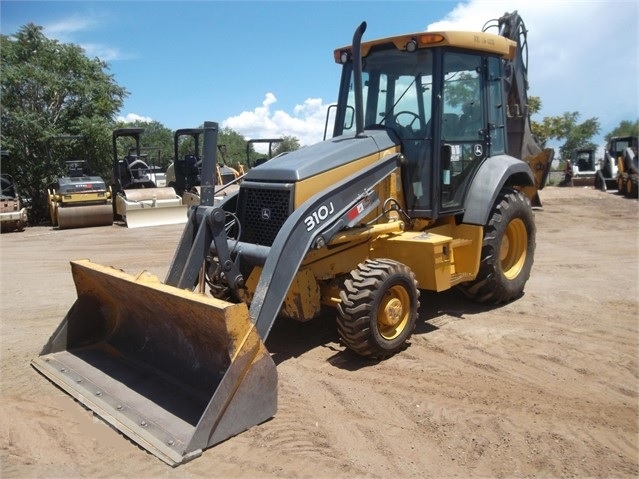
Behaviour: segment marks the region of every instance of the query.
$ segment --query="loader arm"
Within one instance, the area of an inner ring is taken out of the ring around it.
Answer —
[[[227,237],[225,229],[226,212],[220,207],[200,206],[192,209],[191,214],[167,277],[166,283],[181,288],[194,289],[199,281],[199,274],[208,254],[216,256],[229,286],[233,289],[242,288],[244,281],[238,266],[241,256],[250,257],[253,261],[264,265],[249,312],[262,340],[266,340],[293,280],[304,258],[311,248],[320,248],[329,243],[332,237],[344,228],[356,225],[371,209],[372,188],[398,168],[400,154],[384,158],[310,198],[291,214],[278,233],[272,246],[268,247],[245,243]],[[313,213],[321,210],[328,213],[322,222],[315,221]],[[357,215],[349,214],[355,206]]]
[[[368,196],[372,188],[388,176],[398,167],[400,155],[396,154],[385,158],[339,182],[333,188],[320,192],[305,202],[289,217],[276,237],[265,262],[249,312],[263,341],[267,338],[290,286],[305,256],[312,247],[320,248],[329,243],[334,235],[346,227],[353,226],[368,213],[366,206],[354,219],[349,219],[349,211]],[[323,206],[335,212],[323,222],[314,227],[306,220]]]

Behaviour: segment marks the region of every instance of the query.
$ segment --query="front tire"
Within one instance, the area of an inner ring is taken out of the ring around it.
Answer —
[[[458,286],[466,295],[481,303],[498,304],[510,301],[520,296],[530,275],[534,259],[536,229],[533,212],[528,200],[520,191],[510,188],[504,188],[498,196],[490,217],[484,229],[484,235],[479,272],[475,280]]]
[[[337,324],[339,333],[347,347],[362,356],[377,359],[385,359],[404,349],[406,341],[410,338],[415,327],[419,305],[419,292],[415,276],[407,266],[389,259],[366,260],[349,274],[340,293],[341,302],[338,306]]]
[[[639,178],[635,175],[631,175],[628,181],[627,185],[628,197],[631,198],[635,199],[639,198],[639,184],[638,182]]]

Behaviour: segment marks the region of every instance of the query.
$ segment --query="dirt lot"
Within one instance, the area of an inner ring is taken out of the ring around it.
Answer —
[[[287,477],[291,478],[340,477],[599,477],[629,478],[639,476],[638,257],[638,202],[590,189],[548,187],[540,193],[545,206],[535,212],[538,227],[536,261],[523,298],[496,309],[482,308],[453,292],[439,294],[422,293],[420,320],[408,349],[385,362],[373,363],[357,358],[340,344],[331,315],[305,325],[279,320],[266,343],[279,367],[279,410],[273,419],[208,450],[192,462],[173,469],[118,434],[33,370],[30,364],[76,298],[68,260],[86,258],[135,273],[147,268],[163,279],[183,227],[167,226],[129,230],[120,226],[62,231],[41,227],[1,235],[1,357],[0,472],[3,478],[99,477],[174,478],[203,477]]]

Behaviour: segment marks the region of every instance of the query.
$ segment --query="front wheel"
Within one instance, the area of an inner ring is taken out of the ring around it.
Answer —
[[[605,180],[603,174],[602,170],[597,170],[595,177],[595,188],[599,190],[606,191],[607,189]]]
[[[358,354],[370,358],[385,359],[405,348],[405,343],[410,337],[415,327],[419,305],[419,294],[415,276],[407,266],[392,260],[384,259],[366,260],[349,274],[340,293],[341,302],[338,306],[337,326],[345,345]]]
[[[510,301],[520,296],[530,275],[534,259],[536,229],[532,209],[528,200],[520,191],[510,188],[504,188],[498,196],[487,224],[484,228],[484,235],[479,272],[475,280],[458,286],[468,296],[481,303],[498,304]]]
[[[639,196],[639,183],[638,181],[639,179],[637,175],[631,175],[628,181],[627,185],[628,197],[631,198],[637,199]]]

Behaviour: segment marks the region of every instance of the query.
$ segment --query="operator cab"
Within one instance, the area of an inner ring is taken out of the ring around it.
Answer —
[[[413,217],[431,218],[463,212],[464,199],[471,180],[480,165],[487,157],[505,153],[505,118],[502,94],[501,60],[498,54],[442,46],[423,48],[397,47],[396,37],[387,42],[379,41],[364,47],[362,62],[363,110],[364,130],[386,129],[396,136],[406,160],[402,175],[408,213]],[[355,84],[353,62],[348,61],[343,64],[341,85],[335,120],[334,136],[355,133]]]

